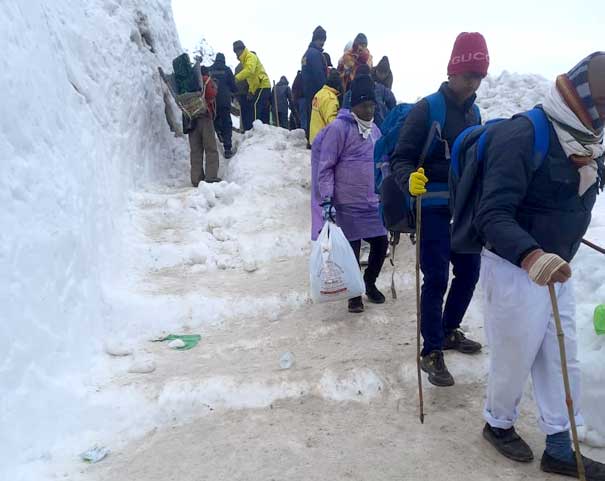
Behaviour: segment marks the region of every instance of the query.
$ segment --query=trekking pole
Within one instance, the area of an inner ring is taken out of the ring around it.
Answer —
[[[573,402],[569,380],[567,365],[566,353],[564,341],[564,333],[562,327],[558,305],[554,284],[550,283],[548,286],[550,295],[555,322],[559,347],[561,363],[565,392],[567,409],[570,422],[577,464],[578,474],[580,481],[586,481],[584,464],[581,455],[574,413]]]
[[[276,127],[280,127],[279,118],[278,108],[277,103],[277,94],[275,86],[275,81],[273,81],[273,94],[274,100],[273,98],[275,117]]]
[[[582,239],[581,242],[587,246],[602,254],[605,254],[605,248],[603,248],[585,239]]]
[[[391,286],[391,294],[393,299],[397,299],[397,294],[395,286],[395,274],[396,270],[395,259],[395,254],[396,248],[399,243],[400,239],[400,232],[391,232],[391,242],[390,240],[391,250],[390,263],[392,267]]]
[[[424,407],[423,398],[422,379],[420,363],[420,348],[421,326],[421,307],[420,303],[421,299],[420,290],[420,250],[421,232],[422,196],[416,196],[416,264],[415,268],[416,278],[416,303],[417,313],[416,346],[417,347],[416,358],[419,396],[419,415],[421,424],[424,424]]]

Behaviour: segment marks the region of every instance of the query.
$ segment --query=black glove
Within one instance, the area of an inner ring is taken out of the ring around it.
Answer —
[[[332,197],[326,197],[320,205],[323,210],[323,217],[324,221],[330,221],[335,223],[335,216],[336,212],[332,202]]]

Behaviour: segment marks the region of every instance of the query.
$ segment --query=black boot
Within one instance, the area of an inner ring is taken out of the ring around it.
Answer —
[[[428,379],[431,384],[441,387],[453,386],[455,382],[448,370],[445,364],[442,351],[436,350],[421,358],[421,367],[424,372],[428,373]]]
[[[578,478],[577,463],[575,453],[572,461],[562,461],[554,458],[545,452],[544,453],[541,460],[541,469],[545,472],[558,474],[571,477]],[[605,481],[605,465],[601,463],[582,456],[587,481]]]
[[[225,149],[224,154],[225,159],[230,159],[233,155],[233,153],[231,149]]]
[[[364,307],[363,303],[362,298],[361,296],[353,298],[352,298],[348,300],[348,311],[351,313],[360,313],[364,312]]]
[[[443,346],[443,350],[456,350],[464,354],[473,354],[477,353],[481,350],[482,346],[480,343],[467,338],[461,330],[457,329],[452,332],[446,335]]]
[[[531,462],[534,458],[532,450],[526,442],[518,435],[513,427],[506,429],[495,428],[486,423],[483,430],[483,437],[491,444],[504,456],[515,461],[522,462]]]
[[[366,281],[365,283],[366,291],[366,295],[369,301],[376,304],[381,304],[385,303],[385,297],[377,288],[374,282],[370,283]]]

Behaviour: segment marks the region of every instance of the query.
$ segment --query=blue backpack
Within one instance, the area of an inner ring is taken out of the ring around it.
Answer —
[[[505,119],[495,119],[482,126],[469,127],[458,136],[452,149],[449,179],[450,207],[452,216],[451,231],[451,247],[454,252],[466,254],[476,254],[480,253],[485,243],[475,228],[474,221],[482,193],[483,165],[487,140],[492,127]],[[550,141],[550,129],[548,120],[542,108],[535,108],[529,111],[517,115],[513,117],[522,116],[529,120],[534,129],[533,164],[534,171],[540,168],[548,152]]]
[[[407,190],[401,190],[391,172],[390,161],[397,145],[401,128],[415,104],[398,104],[389,114],[382,123],[381,130],[383,135],[375,145],[374,154],[374,169],[375,191],[380,197],[380,211],[385,227],[390,231],[396,233],[414,233],[416,227],[414,207],[414,200]],[[440,140],[441,134],[446,118],[446,104],[444,96],[440,91],[425,98],[429,107],[428,124],[429,132],[419,162],[419,168]],[[476,116],[480,119],[479,109],[474,106]]]

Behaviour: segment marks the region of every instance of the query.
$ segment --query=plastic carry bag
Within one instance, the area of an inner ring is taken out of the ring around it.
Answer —
[[[312,250],[310,260],[310,274],[311,296],[314,302],[330,302],[362,296],[365,291],[365,284],[355,255],[341,228],[328,220],[324,226]]]

